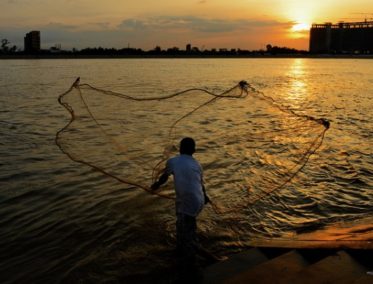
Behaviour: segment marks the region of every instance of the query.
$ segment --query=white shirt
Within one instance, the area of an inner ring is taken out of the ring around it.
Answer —
[[[169,175],[172,174],[174,177],[174,183],[176,195],[176,212],[195,217],[200,213],[204,205],[204,196],[202,186],[203,181],[202,176],[202,166],[190,155],[182,154],[173,158],[172,158],[167,161],[165,173]]]

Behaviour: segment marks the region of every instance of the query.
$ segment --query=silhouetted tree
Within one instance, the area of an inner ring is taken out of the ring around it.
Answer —
[[[2,39],[1,42],[1,49],[3,53],[7,53],[9,49],[8,45],[11,43],[6,39]]]
[[[13,45],[9,50],[10,53],[15,53],[17,50],[17,46],[15,45]]]
[[[17,47],[18,46],[14,45],[11,47],[9,47],[10,43],[10,41],[6,39],[1,39],[1,46],[0,53],[5,54],[11,53],[15,53],[17,51]]]
[[[272,51],[272,45],[271,44],[267,44],[266,46],[267,52],[271,53],[270,52]]]
[[[154,49],[155,52],[160,53],[161,53],[161,47],[160,46],[156,46]]]

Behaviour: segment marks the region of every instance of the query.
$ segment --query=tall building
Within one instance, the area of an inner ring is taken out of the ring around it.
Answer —
[[[28,33],[27,33],[24,38],[24,48],[25,52],[39,52],[40,50],[40,31],[32,31]]]
[[[328,23],[322,24],[313,24],[310,31],[310,44],[309,48],[311,53],[366,53],[373,54],[373,21],[365,21],[363,22],[341,22],[337,24]]]

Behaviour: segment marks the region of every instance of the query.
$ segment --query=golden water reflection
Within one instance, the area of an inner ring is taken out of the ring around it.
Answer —
[[[289,67],[287,74],[288,81],[289,85],[287,86],[288,90],[287,94],[287,98],[290,102],[292,104],[296,106],[302,105],[307,98],[309,92],[309,88],[308,84],[306,80],[307,76],[307,70],[306,61],[303,59],[294,59]]]

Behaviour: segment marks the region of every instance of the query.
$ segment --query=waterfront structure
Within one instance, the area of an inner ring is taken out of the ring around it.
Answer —
[[[310,44],[309,49],[311,53],[341,53],[352,54],[350,53],[359,54],[373,54],[373,21],[366,21],[362,22],[341,22],[337,24],[328,23],[322,24],[313,24],[310,31]]]
[[[40,47],[40,31],[32,31],[28,33],[27,33],[24,38],[24,51],[27,52],[36,53],[34,52],[39,52],[41,48]]]

